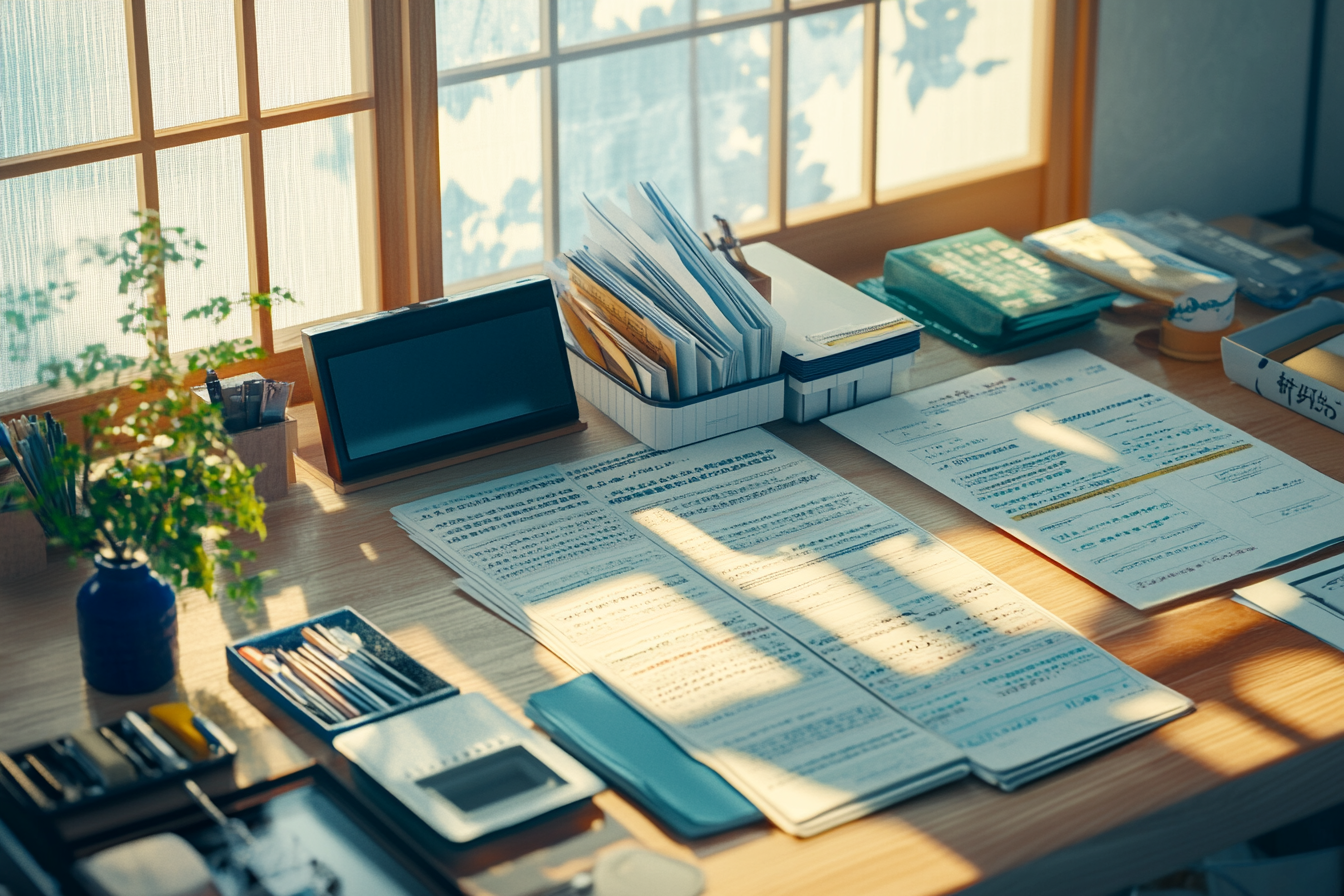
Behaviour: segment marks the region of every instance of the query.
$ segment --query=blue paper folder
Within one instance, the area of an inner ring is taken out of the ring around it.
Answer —
[[[659,819],[670,830],[687,839],[700,838],[763,820],[761,813],[717,773],[689,755],[670,738],[621,699],[592,674],[586,674],[562,686],[531,695],[525,711],[553,740]]]

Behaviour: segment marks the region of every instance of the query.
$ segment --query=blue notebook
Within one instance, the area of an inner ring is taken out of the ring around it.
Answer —
[[[670,738],[621,699],[592,674],[585,674],[567,684],[531,695],[525,713],[557,743],[660,820],[670,830],[686,839],[700,838],[763,820],[762,814],[717,773],[689,755]]]

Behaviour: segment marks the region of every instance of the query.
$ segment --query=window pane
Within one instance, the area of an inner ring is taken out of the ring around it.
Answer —
[[[558,31],[561,45],[566,46],[676,25],[684,25],[690,21],[690,0],[559,0],[558,19]]]
[[[0,5],[0,157],[9,157],[128,135],[133,131],[130,103],[123,0],[8,0]]]
[[[708,227],[708,215],[718,214],[735,222],[749,222],[764,218],[768,210],[768,148],[770,45],[769,25],[760,26],[708,35],[696,40],[696,63],[699,88],[701,206],[707,219],[697,224]]]
[[[881,5],[880,32],[877,188],[887,189],[1022,156],[1030,151],[1033,0],[998,0],[992,3],[954,3],[944,15],[922,19],[921,4],[908,5],[886,0]]]
[[[6,344],[0,351],[0,392],[38,383],[37,367],[46,360],[74,358],[87,344],[104,342],[111,351],[143,357],[146,348],[137,338],[123,335],[116,321],[124,312],[130,297],[117,295],[118,277],[116,269],[99,263],[81,264],[88,252],[83,240],[106,241],[136,225],[131,213],[137,205],[134,159],[126,158],[0,181],[0,221],[24,222],[24,226],[0,228],[0,310],[30,315],[34,307],[19,296],[52,283],[72,282],[78,294],[71,304],[60,303],[50,320],[37,324],[26,339],[12,323],[6,323]],[[11,349],[17,349],[20,356],[11,362]]]
[[[435,13],[437,44],[437,67],[441,70],[537,52],[540,48],[539,0],[435,0]]]
[[[689,160],[692,153],[689,51],[688,40],[566,63],[559,67],[560,232],[560,248],[577,248],[586,229],[581,195],[610,196],[624,204],[627,184],[640,179],[657,182],[672,202],[697,227],[704,217],[692,204],[693,193]]]
[[[863,15],[862,8],[848,8],[791,20],[789,31],[787,202],[790,209],[822,202],[838,202],[859,196],[861,185]]]
[[[239,114],[237,61],[235,39],[234,5],[232,0],[147,0],[146,11],[155,128],[160,129]]]
[[[183,227],[207,246],[199,269],[183,262],[168,267],[164,278],[169,316],[169,345],[173,352],[196,348],[219,340],[251,336],[251,314],[244,309],[237,310],[217,329],[200,320],[184,321],[182,315],[218,295],[237,300],[248,287],[246,223],[242,181],[242,150],[240,138],[232,137],[160,151],[157,155],[161,220],[165,226]]]
[[[540,78],[536,69],[440,89],[439,127],[444,279],[449,283],[541,261],[543,247],[541,169]]]
[[[263,133],[263,149],[271,284],[291,289],[298,303],[277,306],[273,313],[273,327],[278,329],[362,310],[362,297],[353,130],[353,116],[348,115],[269,130]]]
[[[255,9],[257,32],[261,108],[268,109],[347,95],[352,92],[350,39],[350,0],[256,0]]]
[[[700,0],[697,7],[697,14],[700,21],[739,14],[752,11],[763,11],[769,9],[771,5],[771,0]]]

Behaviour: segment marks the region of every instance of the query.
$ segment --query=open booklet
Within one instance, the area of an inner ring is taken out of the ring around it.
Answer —
[[[1344,485],[1170,393],[1082,349],[1073,349],[1008,366],[992,367],[826,418],[825,425],[936,489],[1105,590],[1142,610],[1303,557],[1344,539]]]
[[[462,588],[528,632],[579,670],[593,672],[694,756],[719,772],[783,830],[805,837],[971,772],[1006,791],[1193,710],[1192,702],[1129,668],[976,564],[872,497],[766,432],[750,430],[666,452],[636,446],[566,465],[544,468],[393,508],[394,517],[411,536],[460,574]]]

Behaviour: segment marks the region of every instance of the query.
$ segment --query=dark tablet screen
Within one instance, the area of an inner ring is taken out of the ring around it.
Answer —
[[[304,346],[330,439],[327,465],[340,482],[428,461],[573,422],[578,414],[556,309],[547,279],[529,278],[474,293],[304,330]]]
[[[557,367],[550,325],[553,311],[538,309],[331,358],[328,364],[349,458],[354,460],[557,407],[573,400],[569,380]],[[402,385],[388,389],[388,380]]]

